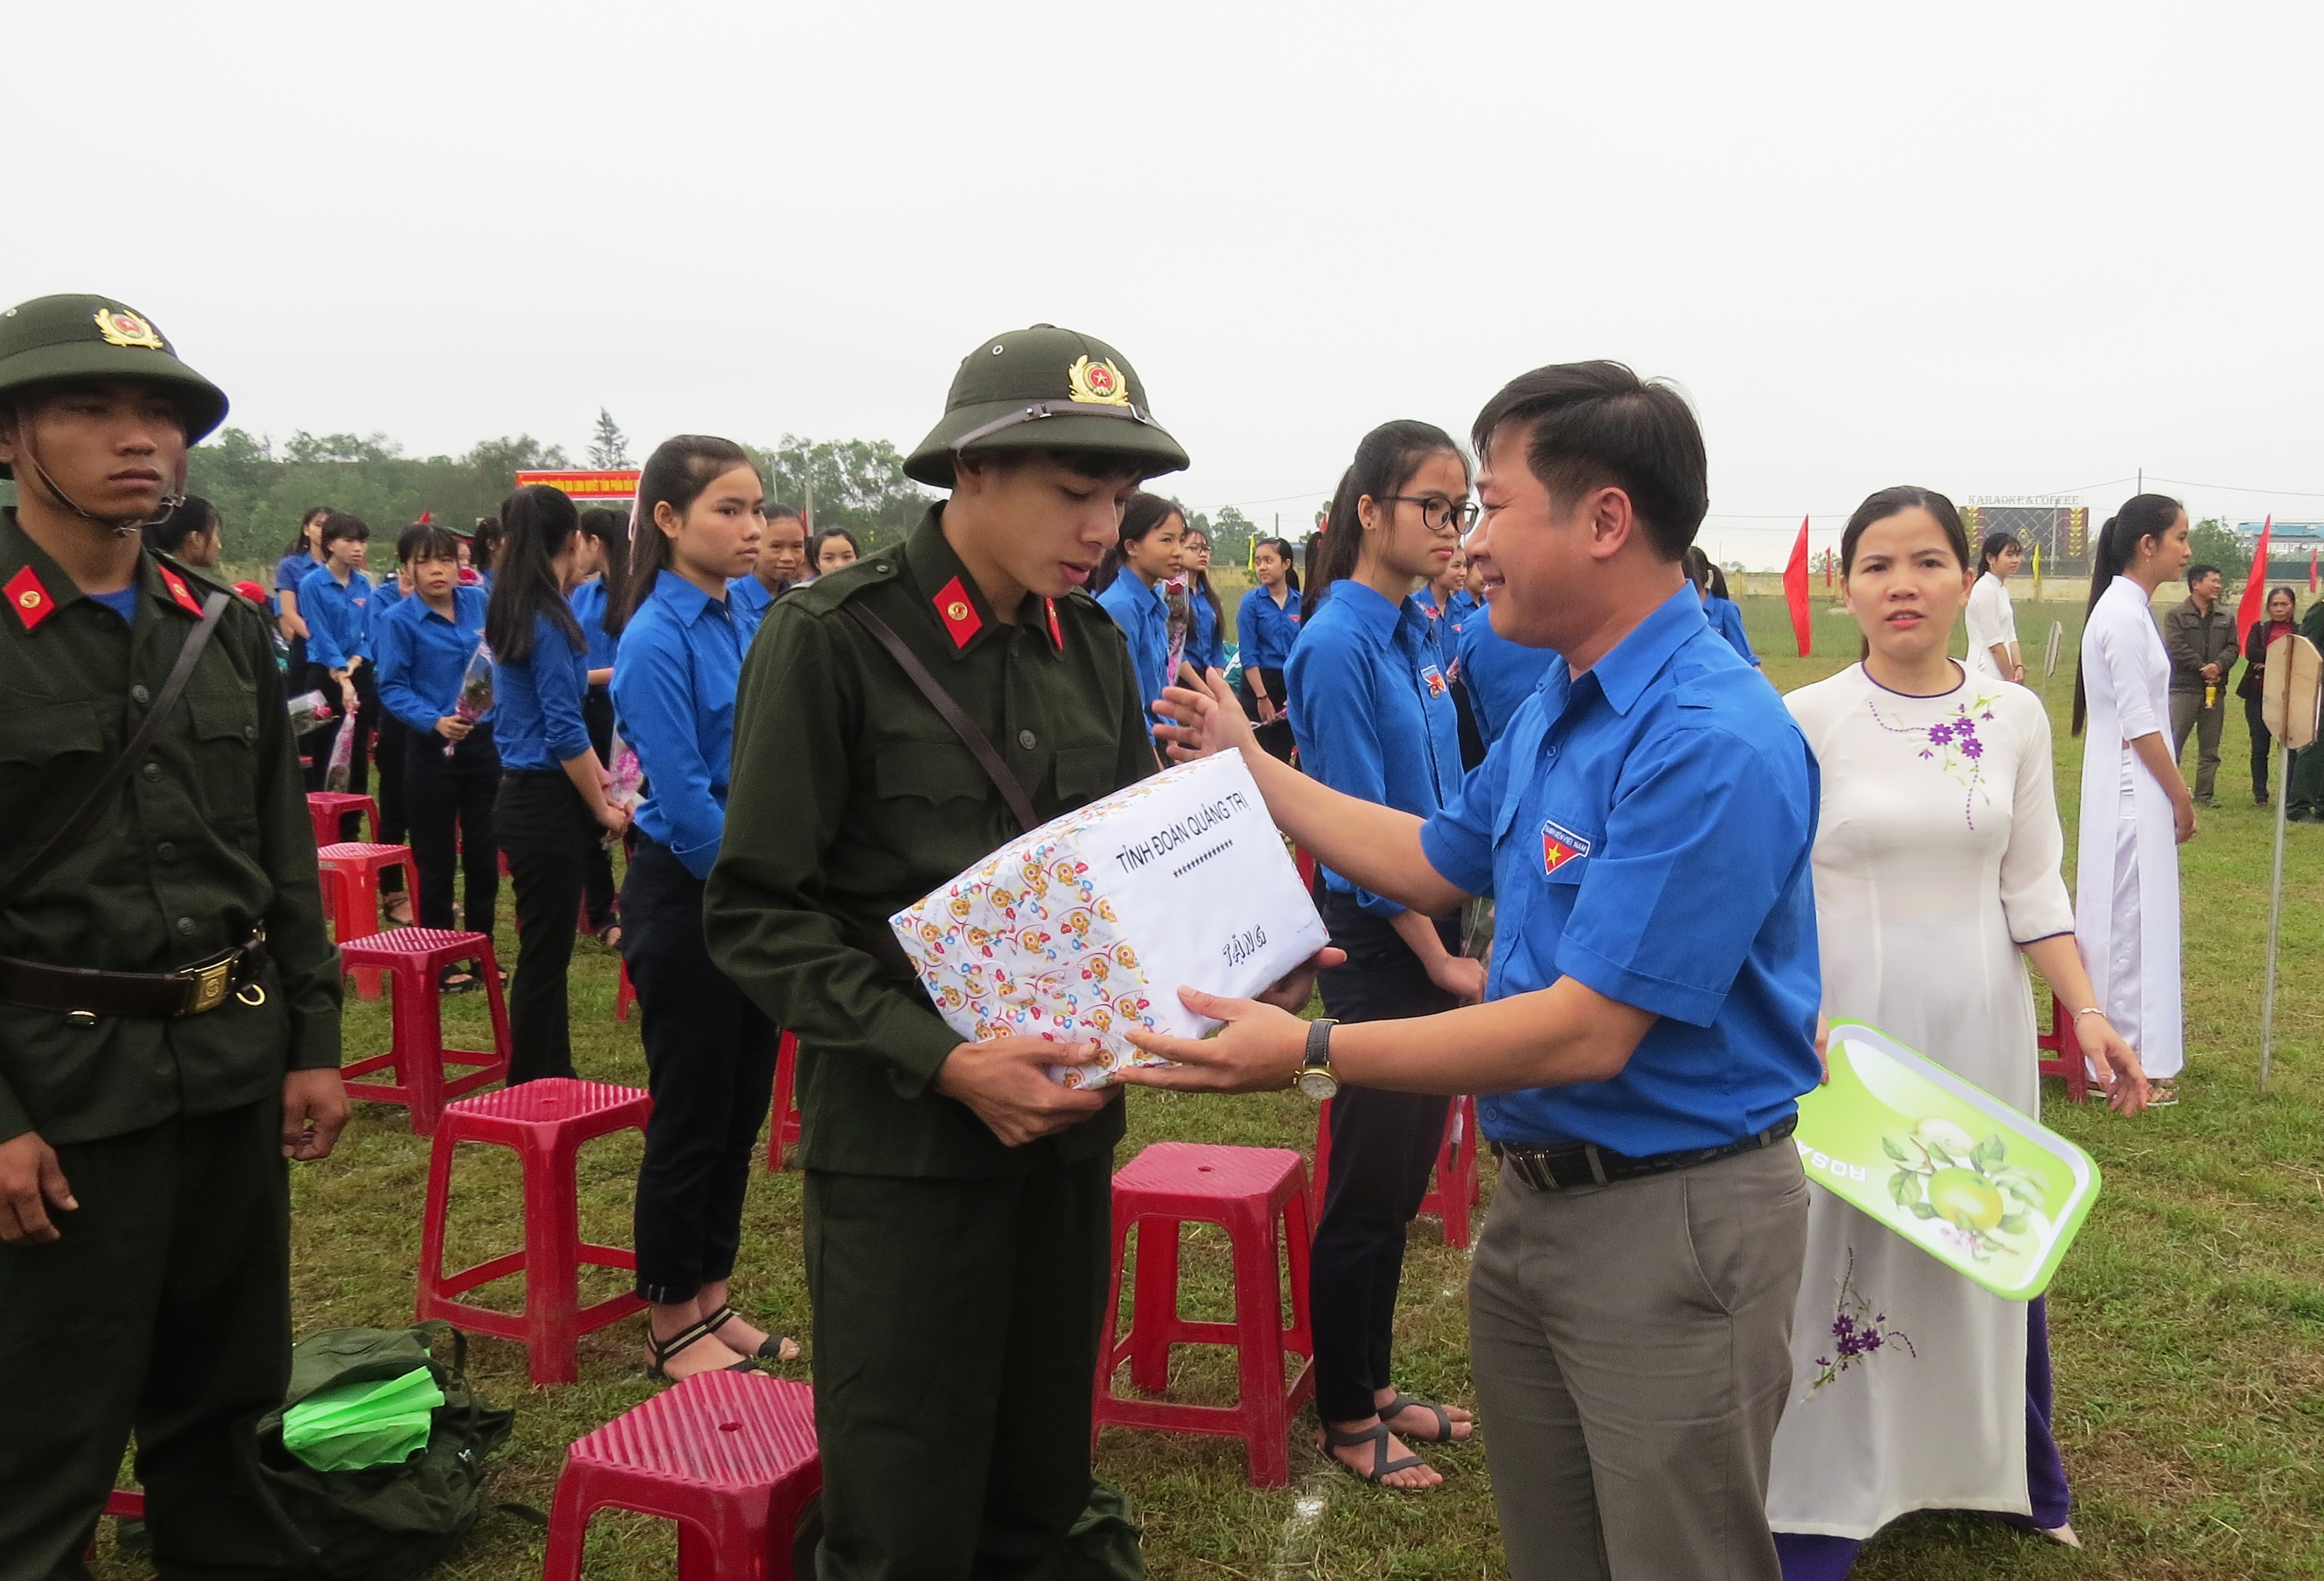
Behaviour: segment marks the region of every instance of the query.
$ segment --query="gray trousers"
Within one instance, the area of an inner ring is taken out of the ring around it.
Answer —
[[[1474,1383],[1510,1576],[1519,1581],[1775,1581],[1781,1573],[1765,1509],[1772,1443],[1791,1385],[1790,1328],[1805,1248],[1808,1190],[1794,1146],[1788,1142],[1687,1170],[1600,1187],[1540,1192],[1504,1170],[1475,1256],[1470,1291]]]
[[[2169,695],[2175,759],[2182,755],[2189,734],[2193,731],[2198,736],[2199,761],[2192,794],[2199,800],[2207,801],[2214,797],[2222,731],[2226,713],[2226,687],[2218,688],[2218,702],[2209,708],[2204,707],[2205,692],[2172,691]]]

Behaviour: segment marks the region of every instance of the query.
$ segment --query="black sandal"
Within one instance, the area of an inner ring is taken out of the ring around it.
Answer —
[[[1382,1486],[1384,1477],[1406,1470],[1424,1467],[1428,1464],[1421,1457],[1409,1455],[1391,1460],[1388,1446],[1392,1433],[1383,1420],[1369,1429],[1344,1431],[1325,1425],[1323,1429],[1327,1453],[1337,1448],[1370,1443],[1375,1446],[1374,1463],[1370,1471],[1362,1470],[1334,1454],[1330,1455],[1334,1463],[1368,1484]],[[1425,1489],[1394,1488],[1390,1491],[1422,1492]]]
[[[752,1355],[756,1357],[780,1362],[797,1360],[802,1353],[796,1341],[786,1336],[770,1334]],[[723,1306],[703,1320],[701,1327],[715,1337],[715,1331],[729,1320],[739,1320],[739,1314],[730,1305]],[[783,1352],[788,1347],[788,1355]]]
[[[1439,1403],[1416,1399],[1397,1392],[1389,1401],[1377,1408],[1383,1423],[1408,1410],[1419,1410],[1434,1413],[1438,1424],[1437,1431],[1432,1435],[1406,1432],[1397,1435],[1412,1441],[1453,1444],[1468,1441],[1455,1435],[1454,1429],[1460,1425],[1470,1425],[1473,1435],[1473,1423],[1457,1424],[1452,1421],[1446,1407]]]
[[[652,1357],[648,1369],[650,1376],[671,1382],[665,1365],[686,1349],[704,1339],[715,1337],[710,1322],[699,1322],[681,1330],[666,1340],[657,1339],[652,1333],[650,1319],[647,1337],[649,1349]],[[750,1372],[758,1370],[755,1361],[746,1359],[722,1370],[739,1372]]]

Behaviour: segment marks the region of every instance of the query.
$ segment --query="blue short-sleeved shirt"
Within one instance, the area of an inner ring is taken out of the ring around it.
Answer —
[[[1202,671],[1224,670],[1226,664],[1222,619],[1213,608],[1211,599],[1190,580],[1188,589],[1193,626],[1183,657]]]
[[[669,850],[696,878],[706,880],[719,850],[727,797],[733,717],[741,665],[758,624],[755,615],[733,610],[731,600],[714,599],[674,572],[664,570],[623,630],[611,688],[622,736],[635,750],[650,793],[634,815],[637,829]]]
[[[307,657],[312,662],[333,670],[346,670],[355,657],[369,660],[375,657],[371,634],[373,584],[365,572],[353,571],[344,587],[327,565],[318,565],[303,577],[298,588],[300,613],[309,628]]]
[[[1761,662],[1752,649],[1745,631],[1740,608],[1730,600],[1714,597],[1703,601],[1704,614],[1711,625],[1748,663],[1757,667]]]
[[[278,562],[273,586],[277,592],[290,591],[295,593],[305,576],[318,565],[309,554],[303,551],[281,556]]]
[[[1162,593],[1124,565],[1096,599],[1127,636],[1136,679],[1150,722],[1157,719],[1151,705],[1167,684],[1165,674],[1168,662],[1168,612]]]
[[[563,630],[545,614],[535,615],[533,652],[527,661],[516,664],[496,655],[494,665],[494,740],[503,768],[535,771],[557,768],[593,749],[582,710],[586,690],[586,649],[573,648]]]
[[[1285,605],[1278,607],[1266,586],[1250,589],[1240,602],[1237,620],[1239,651],[1245,668],[1281,669],[1286,666],[1300,627],[1301,601],[1296,592],[1288,593]]]
[[[1559,661],[1451,806],[1423,827],[1423,850],[1440,874],[1465,891],[1494,894],[1497,912],[1488,998],[1535,992],[1569,975],[1601,994],[1657,1015],[1622,1072],[1608,1080],[1491,1096],[1480,1099],[1482,1131],[1495,1142],[1531,1145],[1588,1142],[1632,1157],[1720,1145],[1755,1135],[1795,1112],[1795,1098],[1819,1081],[1813,1036],[1821,990],[1810,860],[1821,797],[1816,763],[1781,700],[1704,621],[1693,588],[1684,585],[1577,681]]]
[[[479,586],[456,586],[453,590],[454,616],[449,620],[430,609],[424,599],[415,594],[401,601],[378,620],[375,636],[378,689],[383,706],[417,733],[432,733],[438,721],[455,713],[466,669],[483,639],[489,595]]]
[[[1427,818],[1457,798],[1462,780],[1457,717],[1443,662],[1419,602],[1412,596],[1397,604],[1369,586],[1351,579],[1333,583],[1330,596],[1301,630],[1287,666],[1286,685],[1296,701],[1291,722],[1302,768],[1312,777],[1344,794]],[[1388,918],[1405,908],[1361,889],[1327,868],[1323,873],[1328,888],[1355,896],[1363,910]]]
[[[753,631],[779,594],[770,591],[755,574],[747,574],[729,581],[727,586],[729,605],[735,612],[750,619]],[[784,593],[789,592],[796,584],[786,586]]]
[[[1492,630],[1489,608],[1479,607],[1464,614],[1446,617],[1457,621],[1451,634],[1450,658],[1466,690],[1472,716],[1483,741],[1489,747],[1506,731],[1521,704],[1539,689],[1544,677],[1559,660],[1554,650],[1527,648],[1500,636]]]
[[[603,578],[592,578],[574,589],[568,600],[587,641],[586,663],[588,670],[611,669],[615,665],[619,639],[608,633],[604,623],[608,593]]]

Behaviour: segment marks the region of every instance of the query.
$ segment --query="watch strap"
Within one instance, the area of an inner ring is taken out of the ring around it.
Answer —
[[[1302,1071],[1320,1070],[1329,1071],[1331,1065],[1329,1052],[1330,1034],[1338,1023],[1333,1018],[1318,1018],[1310,1024],[1306,1037]]]

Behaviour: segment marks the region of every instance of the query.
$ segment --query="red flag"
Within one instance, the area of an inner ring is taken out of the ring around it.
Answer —
[[[2237,610],[2238,647],[2246,650],[2251,629],[2263,616],[2265,603],[2269,546],[2272,530],[2272,512],[2264,521],[2263,530],[2257,541],[2250,572]]]
[[[1799,657],[1810,657],[1812,649],[1812,633],[1809,580],[1809,519],[1804,516],[1784,574],[1784,587],[1796,640]]]

